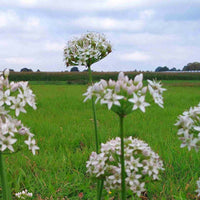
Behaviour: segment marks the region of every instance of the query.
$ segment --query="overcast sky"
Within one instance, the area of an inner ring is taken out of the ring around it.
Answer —
[[[85,33],[89,31],[104,33],[113,46],[113,52],[101,61],[92,66],[93,70],[98,71],[123,71],[144,70],[154,71],[157,66],[167,66],[170,68],[175,67],[180,69],[189,62],[200,61],[200,0],[100,0],[0,0],[0,69],[7,68],[11,68],[17,71],[24,67],[30,68],[35,71],[39,69],[42,71],[63,71],[67,70],[63,61],[63,50],[68,40]],[[82,66],[81,70],[85,69]]]

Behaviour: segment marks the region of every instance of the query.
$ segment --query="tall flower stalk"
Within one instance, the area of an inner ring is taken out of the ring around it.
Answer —
[[[124,116],[122,115],[119,116],[120,122],[120,131],[121,147],[121,198],[122,200],[126,200],[126,192],[125,177],[125,165],[124,150],[124,138],[123,123]]]
[[[181,146],[180,146],[181,148],[186,147],[187,147],[190,152],[193,148],[197,152],[198,152],[200,148],[200,102],[197,106],[191,107],[190,106],[189,110],[183,112],[181,116],[180,114],[177,121],[174,125],[178,127],[178,130],[177,134],[182,137],[179,137],[179,138],[182,142]],[[197,179],[197,188],[196,193],[197,191],[197,198],[200,197],[200,177],[198,181]]]
[[[8,186],[8,183],[6,175],[6,171],[4,163],[3,154],[0,150],[0,175],[1,179],[0,179],[2,183],[2,190],[3,188],[2,193],[2,195],[3,199],[8,200],[12,199],[11,198]]]
[[[136,171],[132,171],[133,175],[129,172],[127,172],[127,168],[126,164],[127,160],[125,160],[124,141],[123,122],[125,116],[133,112],[134,110],[139,109],[143,112],[145,112],[146,107],[151,105],[145,101],[145,97],[148,90],[154,101],[154,102],[163,108],[163,98],[162,94],[166,89],[162,88],[161,82],[159,82],[148,80],[148,86],[143,86],[143,74],[140,74],[135,77],[134,80],[128,78],[128,76],[125,76],[123,72],[120,72],[118,76],[118,80],[114,81],[110,79],[109,81],[101,80],[93,85],[88,87],[87,92],[82,95],[86,96],[85,101],[91,99],[96,98],[96,104],[99,100],[101,104],[106,104],[109,110],[113,111],[119,116],[120,122],[120,167],[114,170],[116,174],[116,172],[121,172],[121,178],[120,182],[115,180],[114,182],[115,184],[120,183],[121,189],[121,199],[124,200],[126,199],[126,180],[129,176],[133,176],[132,179],[136,179],[141,176],[133,174],[139,169],[135,169]],[[98,170],[91,173],[90,169],[87,171],[93,175],[96,174],[96,179],[97,178],[102,179],[102,175],[106,179],[104,172],[106,171],[106,167],[103,166],[105,159],[104,159],[101,167],[100,161],[97,162],[100,167],[101,172],[97,174]],[[134,182],[141,191],[143,191],[144,184],[138,185],[138,181],[134,180]],[[92,160],[99,159],[97,154],[91,154]],[[88,169],[93,163],[89,162],[88,161],[87,165]],[[152,167],[152,162],[143,172],[150,166]],[[143,166],[136,162],[139,167]],[[158,171],[156,168],[155,172],[157,175]],[[133,191],[138,191],[134,188],[132,188]],[[100,153],[100,157],[105,156]],[[156,179],[157,177],[156,175],[152,178]],[[116,179],[115,176],[110,179]],[[153,175],[151,171],[149,175]]]
[[[92,103],[93,117],[94,125],[95,135],[96,149],[97,154],[99,151],[99,141],[98,136],[97,123],[96,112],[96,108],[94,100],[94,97],[92,97]],[[92,67],[88,66],[89,77],[89,81],[91,85],[93,84],[92,75],[91,68]]]
[[[29,128],[25,127],[20,120],[15,119],[14,117],[9,114],[9,110],[14,110],[15,116],[18,117],[21,112],[26,113],[25,106],[28,105],[34,109],[36,109],[35,96],[32,91],[28,86],[28,82],[9,82],[8,75],[9,77],[9,70],[6,70],[2,73],[0,73],[0,173],[2,186],[3,200],[10,200],[11,197],[6,176],[6,169],[4,163],[4,153],[9,154],[9,151],[14,153],[14,146],[20,136],[25,138],[24,143],[28,145],[29,151],[30,149],[35,156],[35,152],[40,148],[36,144],[35,139],[33,139],[34,134],[30,132]]]
[[[80,66],[84,66],[88,69],[89,77],[89,84],[91,85],[93,84],[92,75],[91,65],[97,62],[107,56],[112,50],[112,48],[109,42],[107,41],[105,36],[101,34],[97,33],[90,33],[83,35],[79,38],[75,38],[67,43],[67,45],[64,50],[64,56],[65,58],[66,66],[74,66],[78,65]],[[99,151],[99,140],[97,126],[96,109],[94,99],[95,98],[91,97],[92,101],[93,120],[94,124],[94,129],[96,148],[96,153],[100,152]],[[103,181],[100,184],[98,180],[97,187],[97,199],[100,199],[102,190],[101,189],[101,185],[103,185]]]
[[[84,66],[88,69],[89,77],[89,82],[91,86],[93,84],[92,75],[91,65],[99,61],[108,55],[112,50],[111,44],[107,41],[105,36],[103,34],[95,33],[88,33],[83,35],[79,38],[75,38],[72,40],[68,41],[68,42],[64,50],[64,59],[66,63],[66,66],[75,66],[79,65],[80,66]],[[94,124],[95,131],[96,151],[98,153],[99,142],[97,130],[96,110],[95,105],[93,98],[92,99],[92,105]]]

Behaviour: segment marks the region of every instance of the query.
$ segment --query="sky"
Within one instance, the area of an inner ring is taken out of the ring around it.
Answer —
[[[70,67],[66,68],[64,61],[63,51],[67,41],[80,36],[88,32],[93,32],[104,33],[113,47],[113,51],[107,57],[91,66],[94,71],[153,71],[159,66],[167,66],[171,68],[175,67],[181,69],[190,62],[200,62],[200,0],[105,0],[0,0],[0,70],[7,68],[14,69],[16,72],[25,67],[30,68],[34,71],[38,69],[41,71],[69,71]],[[79,67],[81,72],[86,67]]]

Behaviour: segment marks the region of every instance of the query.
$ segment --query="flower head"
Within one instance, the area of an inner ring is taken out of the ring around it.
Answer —
[[[151,179],[155,180],[159,179],[159,174],[161,170],[164,170],[163,163],[159,158],[158,154],[152,151],[152,149],[144,142],[140,140],[130,137],[124,139],[124,145],[125,159],[126,157],[125,164],[125,170],[126,176],[125,180],[127,189],[138,196],[145,191],[145,184],[147,180]],[[118,137],[111,140],[104,144],[101,144],[101,150],[99,154],[93,151],[86,166],[87,168],[87,172],[93,177],[99,179],[104,179],[105,187],[108,192],[115,190],[120,190],[121,186],[121,163],[120,165],[121,148],[120,144],[122,140]]]
[[[194,150],[198,151],[200,147],[200,103],[198,106],[192,107],[187,111],[184,111],[183,114],[178,116],[178,119],[176,123],[174,125],[178,127],[178,131],[177,134],[182,136],[178,138],[182,141],[181,147],[187,147],[189,151],[192,149],[196,149]]]
[[[80,38],[76,38],[68,42],[66,48],[65,46],[64,53],[65,61],[67,66],[82,65],[88,67],[92,65],[94,63],[102,59],[109,54],[112,50],[112,48],[110,44],[106,39],[104,35],[97,33],[89,33],[82,35]]]
[[[134,80],[130,79],[121,71],[118,76],[118,81],[111,80],[107,81],[103,80],[88,87],[87,92],[82,95],[86,96],[85,101],[92,98],[92,96],[96,97],[96,104],[99,100],[101,104],[107,104],[108,108],[115,112],[119,115],[126,115],[130,113],[134,110],[139,109],[143,112],[145,112],[145,108],[150,105],[150,104],[145,101],[145,96],[148,90],[152,96],[155,103],[162,107],[163,107],[163,99],[162,94],[165,89],[161,87],[161,84],[154,81],[149,81],[149,86],[143,86],[143,74],[138,74],[140,75],[135,76]]]
[[[21,192],[15,193],[15,196],[19,199],[26,199],[30,197],[30,199],[33,195],[31,192],[30,194],[26,188],[25,190],[24,190]]]
[[[40,148],[36,146],[34,138],[30,141],[29,142],[29,138],[34,136],[34,134],[30,133],[29,129],[24,126],[20,121],[12,117],[9,113],[10,110],[14,110],[16,116],[19,116],[20,112],[26,113],[25,106],[28,105],[32,107],[34,109],[36,109],[35,96],[32,91],[29,87],[27,82],[19,82],[17,83],[13,82],[9,83],[9,78],[8,80],[9,73],[8,69],[3,72],[5,73],[0,73],[0,151],[4,151],[7,149],[11,150],[9,151],[14,151],[13,145],[15,144],[17,140],[16,138],[20,135],[26,138],[27,136],[28,140],[24,143],[28,144],[30,151],[31,149],[34,155],[36,153],[34,152]]]

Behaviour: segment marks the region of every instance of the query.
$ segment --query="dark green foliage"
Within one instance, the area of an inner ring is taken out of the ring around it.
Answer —
[[[156,68],[155,72],[168,71],[170,71],[168,67],[167,66],[161,67],[160,66]]]
[[[188,63],[185,67],[184,65],[183,71],[193,71],[200,70],[200,63],[198,62],[194,62],[192,63]]]
[[[79,72],[78,67],[72,67],[70,71],[71,72]]]
[[[88,82],[88,72],[30,72],[28,73],[24,72],[12,72],[10,75],[10,80],[15,81],[66,81],[66,83],[71,84],[87,84]],[[192,73],[184,73],[178,72],[180,73],[172,72],[143,72],[145,81],[147,79],[153,79],[155,78],[159,80],[200,80],[200,72]],[[118,72],[93,72],[93,78],[94,82],[98,81],[101,79],[109,80],[110,78],[116,80],[118,75]],[[129,77],[133,79],[138,72],[125,72]]]

